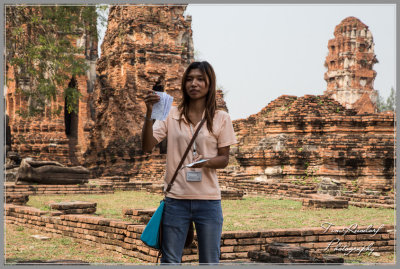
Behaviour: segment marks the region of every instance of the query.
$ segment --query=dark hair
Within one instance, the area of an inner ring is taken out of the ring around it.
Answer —
[[[212,133],[213,124],[212,124],[216,109],[216,78],[215,73],[211,65],[206,61],[200,62],[192,62],[187,68],[184,73],[182,78],[181,89],[183,97],[178,108],[180,112],[181,119],[183,115],[190,122],[188,115],[189,109],[189,104],[190,98],[186,91],[185,84],[186,86],[187,77],[190,71],[194,69],[199,69],[202,73],[207,79],[208,87],[208,92],[206,96],[205,115],[206,120],[207,118],[207,128],[210,133]]]

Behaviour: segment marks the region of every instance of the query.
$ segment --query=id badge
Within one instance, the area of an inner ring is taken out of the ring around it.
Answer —
[[[187,181],[190,182],[200,182],[202,178],[202,172],[200,171],[187,171],[186,176]]]

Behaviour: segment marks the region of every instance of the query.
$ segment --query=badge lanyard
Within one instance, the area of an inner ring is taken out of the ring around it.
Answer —
[[[196,147],[196,143],[194,140],[193,147],[193,157],[196,157],[197,153]],[[194,135],[193,130],[192,124],[190,124],[190,128],[192,136]]]
[[[187,171],[186,174],[186,181],[191,182],[201,182],[202,180],[202,172],[200,171]],[[196,143],[194,140],[193,145],[193,157],[194,159],[197,155]],[[192,124],[190,124],[191,134],[192,132],[192,137],[194,136]]]

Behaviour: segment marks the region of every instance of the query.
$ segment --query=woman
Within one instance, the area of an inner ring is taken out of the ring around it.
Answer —
[[[145,101],[147,109],[145,122],[142,135],[142,149],[146,152],[151,152],[155,145],[167,137],[167,153],[166,176],[164,182],[164,191],[171,179],[191,139],[201,120],[205,117],[206,121],[202,126],[193,146],[185,160],[184,165],[203,159],[208,161],[194,165],[190,168],[182,167],[166,198],[163,218],[162,263],[180,263],[189,226],[192,220],[195,224],[198,241],[200,263],[218,263],[220,254],[220,243],[223,219],[221,204],[221,196],[216,173],[216,169],[225,168],[229,161],[229,155],[230,145],[237,143],[230,117],[225,111],[216,110],[216,80],[214,70],[207,61],[191,63],[183,75],[181,87],[183,97],[179,107],[172,107],[166,121],[156,121],[152,127],[151,115],[153,105],[160,100],[159,96],[151,92],[145,97]],[[197,176],[193,179],[188,173]]]

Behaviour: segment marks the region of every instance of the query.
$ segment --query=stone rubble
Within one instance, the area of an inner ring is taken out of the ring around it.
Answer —
[[[52,203],[51,202],[50,207],[52,210],[56,210],[62,213],[63,214],[92,214],[96,212],[97,205],[98,204],[94,202],[76,201],[64,201],[62,202],[56,203]]]
[[[5,202],[8,203],[18,205],[26,205],[26,204],[29,200],[29,195],[27,194],[14,194],[6,193],[6,197]]]
[[[286,264],[297,263],[303,264],[314,263],[335,263],[342,264],[344,263],[344,259],[340,257],[332,255],[310,255],[310,251],[309,248],[297,246],[293,246],[283,243],[272,243],[265,246],[265,251],[248,251],[248,257],[253,261],[264,263],[282,263]]]

